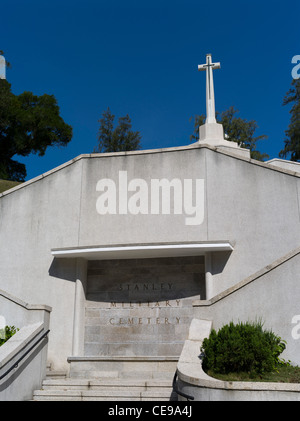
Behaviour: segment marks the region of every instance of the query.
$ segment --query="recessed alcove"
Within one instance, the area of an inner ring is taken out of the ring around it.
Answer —
[[[204,256],[177,257],[136,259],[123,259],[91,261],[88,264],[86,298],[84,352],[86,356],[109,355],[179,355],[186,337],[193,314],[192,302],[205,295],[205,277]]]

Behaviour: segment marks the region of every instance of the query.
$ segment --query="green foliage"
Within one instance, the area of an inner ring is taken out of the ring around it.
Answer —
[[[255,137],[254,135],[257,128],[258,128],[257,124],[254,120],[248,121],[235,115],[239,112],[231,106],[229,109],[221,113],[216,112],[216,120],[223,125],[224,132],[226,136],[226,140],[236,142],[242,147],[250,150],[251,158],[262,161],[270,157],[266,154],[260,153],[257,149],[257,142],[267,138],[267,136],[263,135]],[[197,141],[199,137],[199,126],[205,123],[205,115],[195,116],[194,133],[190,137],[190,141]]]
[[[14,326],[5,326],[5,328],[4,329],[0,329],[0,346],[2,345],[18,331],[19,329]]]
[[[26,169],[24,164],[20,163],[13,159],[14,155],[27,156],[31,153],[38,154],[40,157],[44,155],[48,146],[65,146],[72,139],[72,128],[63,121],[59,114],[59,108],[54,96],[45,94],[41,96],[37,96],[30,92],[24,92],[19,95],[14,95],[11,91],[11,85],[4,79],[0,79],[0,178],[7,180],[18,181],[24,181],[26,176]]]
[[[233,322],[222,327],[218,332],[212,330],[209,337],[204,339],[201,350],[204,354],[203,363],[203,369],[206,371],[211,370],[217,373],[226,374],[234,372],[249,372],[255,374],[260,374],[273,371],[283,362],[279,357],[286,347],[285,342],[271,331],[263,330],[262,323],[250,323],[250,322],[235,324]]]
[[[0,178],[0,193],[1,193],[14,187],[22,183],[19,182],[6,180],[1,180]]]
[[[294,79],[292,83],[292,88],[288,92],[285,97],[283,101],[283,105],[293,104],[290,113],[291,115],[290,124],[287,131],[285,132],[286,136],[284,149],[280,151],[279,156],[280,157],[285,159],[288,155],[290,160],[295,161],[300,161],[300,79]]]
[[[140,149],[140,144],[141,136],[139,132],[135,132],[131,130],[131,120],[128,114],[124,117],[120,117],[118,120],[118,124],[116,128],[114,128],[114,120],[115,116],[111,114],[110,108],[103,112],[102,117],[99,121],[100,125],[98,136],[98,146],[94,150],[94,152],[116,152],[125,151],[136,150]]]

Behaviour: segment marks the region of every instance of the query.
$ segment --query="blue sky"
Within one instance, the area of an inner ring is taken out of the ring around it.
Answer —
[[[133,129],[142,132],[142,149],[182,146],[190,143],[189,137],[193,131],[192,117],[206,112],[205,99],[205,73],[197,71],[197,65],[205,62],[206,53],[211,53],[213,61],[221,62],[221,69],[214,71],[216,110],[223,111],[233,106],[240,111],[239,116],[248,120],[256,120],[259,127],[255,135],[265,134],[269,137],[258,145],[258,149],[275,159],[283,147],[285,134],[290,119],[289,108],[282,106],[282,100],[291,85],[292,57],[300,54],[299,0],[251,0],[204,1],[200,0],[154,0],[148,1],[122,0],[53,0],[49,2],[41,0],[12,0],[1,3],[0,48],[12,65],[6,75],[15,94],[31,90],[35,95],[52,94],[56,97],[64,120],[73,127],[73,138],[66,148],[48,148],[45,157],[31,156],[17,159],[26,164],[28,180],[84,153],[92,152],[97,143],[98,119],[108,106],[117,118],[128,113],[132,120]]]

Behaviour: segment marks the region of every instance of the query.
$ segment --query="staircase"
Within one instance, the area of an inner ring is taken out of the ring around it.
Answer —
[[[91,358],[81,357],[75,358],[73,357],[68,359],[70,363],[70,373],[69,378],[65,372],[55,372],[52,370],[48,370],[46,378],[43,382],[41,390],[34,391],[33,397],[33,401],[176,401],[177,397],[172,388],[172,383],[177,364],[177,358],[163,357],[121,357],[109,358],[99,357]]]

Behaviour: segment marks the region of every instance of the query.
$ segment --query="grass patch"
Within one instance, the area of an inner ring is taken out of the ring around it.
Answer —
[[[207,373],[210,377],[225,381],[232,381],[255,382],[270,382],[293,383],[300,383],[300,367],[296,366],[291,366],[289,363],[280,365],[275,371],[261,374],[243,372],[223,374],[217,373],[211,370],[208,370]]]
[[[1,193],[14,187],[20,184],[21,184],[21,182],[15,181],[4,180],[0,180],[0,193]]]

